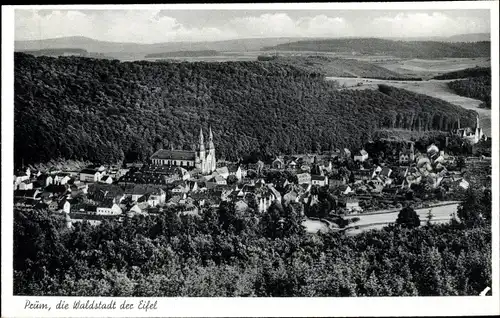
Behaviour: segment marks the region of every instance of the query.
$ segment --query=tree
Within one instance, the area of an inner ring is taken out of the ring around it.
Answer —
[[[457,210],[457,214],[461,222],[467,227],[473,228],[474,227],[480,227],[486,224],[483,214],[485,209],[482,203],[481,205],[480,198],[481,194],[473,190],[471,186],[466,192],[465,198],[460,204]]]
[[[403,208],[399,213],[397,218],[396,223],[404,227],[408,228],[412,228],[420,226],[420,219],[418,215],[414,209],[408,206],[408,207]]]
[[[458,170],[462,170],[465,166],[465,158],[462,156],[458,156],[456,159],[456,167]]]
[[[432,209],[430,209],[428,210],[427,219],[427,225],[430,226],[431,224],[431,222],[433,218]]]

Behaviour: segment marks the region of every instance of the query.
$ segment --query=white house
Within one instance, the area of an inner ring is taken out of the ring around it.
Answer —
[[[113,180],[111,176],[103,176],[100,180],[100,182],[108,184],[112,184],[113,182]]]
[[[363,162],[368,159],[368,154],[364,149],[362,150],[358,153],[358,154],[354,156],[354,161],[356,161]]]
[[[314,185],[323,186],[328,185],[328,177],[326,176],[314,175],[311,177],[311,181],[312,185]]]
[[[307,184],[311,183],[311,175],[308,173],[301,173],[296,175],[298,180],[298,184]]]
[[[70,213],[71,204],[66,200],[63,200],[59,202],[59,209],[64,213]]]
[[[117,215],[122,214],[122,209],[115,203],[111,203],[113,204],[105,204],[98,206],[97,205],[96,214],[99,215]]]
[[[19,184],[19,190],[29,190],[33,189],[33,183],[31,181],[27,180],[24,181],[20,183]]]
[[[96,182],[100,181],[101,177],[101,173],[99,171],[92,169],[83,169],[80,173],[80,181],[91,182]]]
[[[229,171],[227,167],[216,168],[214,175],[218,175],[225,179],[227,179],[229,175]]]

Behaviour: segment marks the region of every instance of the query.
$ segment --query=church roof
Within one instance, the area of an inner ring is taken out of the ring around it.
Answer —
[[[181,160],[192,160],[194,161],[196,157],[196,153],[195,151],[173,150],[167,150],[161,149],[154,153],[151,157],[151,159],[160,159]]]

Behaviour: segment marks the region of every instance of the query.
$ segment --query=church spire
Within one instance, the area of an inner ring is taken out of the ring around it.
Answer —
[[[214,146],[213,139],[213,135],[212,130],[210,125],[209,128],[209,136],[208,145],[208,149],[212,149],[216,148]]]
[[[476,120],[476,129],[479,129],[480,127],[479,119],[479,115],[477,115]]]
[[[201,126],[200,128],[199,140],[198,149],[200,151],[205,151],[204,140],[203,132]]]

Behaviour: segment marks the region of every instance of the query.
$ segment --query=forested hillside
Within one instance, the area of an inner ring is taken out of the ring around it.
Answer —
[[[428,41],[395,41],[372,38],[356,38],[354,39],[337,39],[315,40],[305,40],[280,44],[275,46],[263,48],[263,50],[274,51],[307,51],[320,52],[343,53],[352,53],[366,55],[390,55],[395,57],[410,58],[425,58],[423,59],[435,58],[454,57],[459,58],[490,57],[490,42],[476,42],[472,43],[460,42],[452,43]]]
[[[233,204],[222,204],[218,210],[206,209],[201,217],[181,216],[169,208],[159,216],[137,216],[122,223],[107,221],[96,227],[87,224],[75,224],[74,230],[65,230],[63,217],[46,211],[14,212],[14,295],[56,296],[173,297],[177,296],[210,297],[256,296],[261,297],[321,296],[326,297],[359,296],[451,296],[466,295],[475,296],[492,284],[491,253],[491,191],[470,190],[465,201],[460,206],[457,214],[461,222],[442,225],[424,225],[419,228],[388,227],[380,231],[371,231],[352,237],[337,233],[314,235],[306,234],[301,224],[303,218],[294,205],[284,206],[274,203],[267,212],[258,216],[251,210],[236,213]]]
[[[452,79],[459,79],[466,78],[491,76],[491,68],[489,67],[476,67],[474,68],[469,68],[461,70],[450,72],[436,76],[436,77],[433,78],[439,80]]]
[[[449,82],[448,86],[452,89],[459,95],[468,97],[478,99],[484,102],[478,107],[487,108],[491,108],[491,76],[483,76],[481,77],[475,77]]]
[[[55,158],[78,159],[104,162],[147,159],[159,147],[192,148],[201,125],[205,130],[211,124],[218,158],[237,159],[254,151],[270,156],[280,153],[297,153],[315,150],[317,143],[324,149],[335,147],[357,147],[367,141],[374,130],[383,127],[419,128],[424,129],[446,129],[460,118],[462,125],[473,125],[476,114],[437,99],[396,89],[387,89],[382,92],[370,90],[337,90],[332,81],[325,81],[320,74],[301,70],[293,66],[267,62],[186,63],[148,62],[124,62],[74,57],[36,57],[16,52],[15,58],[15,160],[19,163],[22,157],[26,163],[44,162]]]

